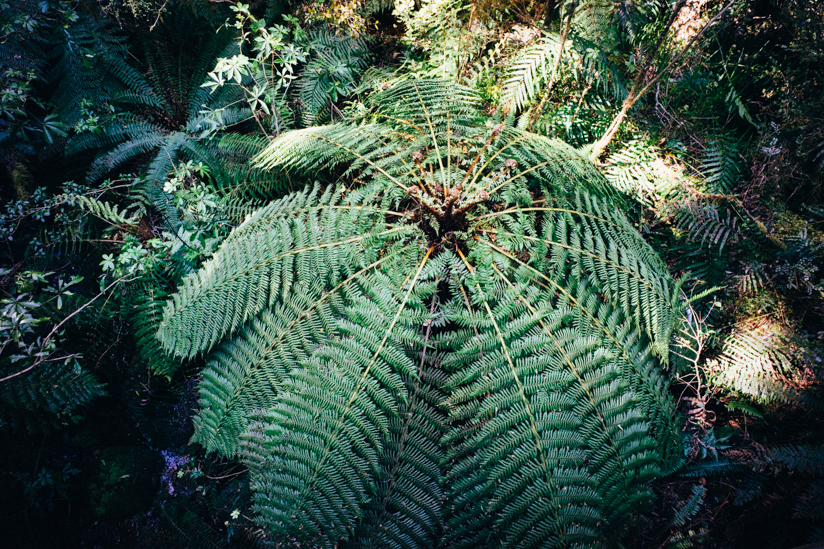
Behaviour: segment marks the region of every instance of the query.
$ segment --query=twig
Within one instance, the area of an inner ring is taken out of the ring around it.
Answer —
[[[124,276],[112,282],[98,294],[65,318],[59,323],[53,327],[49,333],[44,339],[40,346],[41,351],[45,349],[46,345],[62,325],[63,325],[107,292],[110,288],[124,280],[131,275],[124,275]],[[30,366],[22,370],[8,376],[0,378],[1,383],[24,374],[30,371],[44,362],[52,360],[42,357],[38,357]]]
[[[149,27],[149,31],[152,32],[155,27],[158,23],[163,10],[168,2],[168,0],[165,0],[163,4],[158,11],[156,19],[154,23]]]
[[[694,36],[691,39],[678,55],[674,58],[638,93],[639,96],[643,95],[652,85],[656,83],[677,63],[688,53],[692,46],[705,32],[709,28],[737,1],[735,0],[731,0]]]
[[[205,477],[210,479],[213,480],[218,480],[227,478],[239,475],[248,472],[248,469],[244,469],[242,470],[237,472],[224,475],[216,477],[212,477],[204,474]]]

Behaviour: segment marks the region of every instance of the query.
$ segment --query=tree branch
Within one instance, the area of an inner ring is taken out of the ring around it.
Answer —
[[[730,0],[696,35],[692,38],[678,55],[674,58],[639,92],[639,96],[644,94],[649,88],[655,84],[680,61],[686,55],[693,45],[705,32],[712,25],[737,1],[735,0]]]
[[[686,3],[686,0],[680,0],[664,29],[649,54],[645,56],[645,61],[636,78],[631,90],[625,99],[618,114],[600,139],[593,144],[590,153],[590,158],[595,161],[604,151],[616,134],[628,112],[634,105],[647,91],[653,85],[657,82],[674,67],[676,63],[680,62],[696,42],[737,0],[730,0],[714,17],[710,19],[696,35],[692,37],[680,53],[673,58],[647,85],[643,84],[655,58],[678,15]]]

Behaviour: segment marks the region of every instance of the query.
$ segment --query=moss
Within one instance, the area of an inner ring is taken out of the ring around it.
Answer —
[[[92,511],[97,518],[105,518],[113,520],[121,520],[146,511],[151,505],[159,486],[158,472],[159,459],[155,452],[141,446],[118,446],[104,449],[100,452],[98,466],[89,485],[89,492]]]
[[[72,436],[71,441],[72,446],[79,448],[90,448],[96,446],[100,446],[104,445],[104,438],[98,433],[91,429],[85,429]]]
[[[27,200],[30,196],[33,185],[33,179],[28,169],[24,164],[18,163],[14,168],[11,174],[13,190],[15,197],[19,200]]]
[[[788,237],[794,237],[806,230],[809,236],[816,242],[820,242],[824,241],[824,235],[821,231],[816,229],[804,218],[790,211],[784,211],[776,214],[774,225],[774,235],[782,240]]]

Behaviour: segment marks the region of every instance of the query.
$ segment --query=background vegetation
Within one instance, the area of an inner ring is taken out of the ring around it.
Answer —
[[[665,423],[647,396],[638,405],[662,441],[656,468],[637,475],[638,501],[617,508],[598,536],[627,547],[791,547],[824,540],[824,449],[822,377],[824,310],[822,169],[824,165],[824,5],[800,0],[502,2],[491,0],[276,2],[17,0],[0,3],[0,137],[3,210],[0,214],[0,522],[9,547],[255,547],[271,543],[278,526],[265,465],[279,439],[267,414],[250,414],[275,397],[259,381],[217,418],[228,377],[285,313],[259,319],[220,352],[201,354],[240,327],[224,304],[204,304],[204,318],[229,319],[213,334],[180,320],[181,336],[170,332],[174,307],[165,305],[183,283],[245,241],[237,228],[254,210],[296,207],[298,195],[307,207],[367,204],[407,212],[411,193],[396,163],[429,166],[454,155],[456,169],[473,172],[472,155],[525,134],[566,142],[520,150],[517,163],[484,173],[486,183],[563,151],[579,150],[560,172],[534,172],[521,188],[509,185],[501,198],[477,196],[491,212],[545,198],[573,205],[575,188],[608,200],[603,215],[638,231],[646,243],[621,237],[672,296],[672,334],[643,320],[665,309],[649,301],[635,314],[625,293],[609,290],[609,274],[596,294],[637,320],[665,392],[643,389],[650,378],[630,375],[610,396],[646,391],[674,405]],[[398,326],[425,319],[446,273],[462,272],[473,302],[467,313],[431,317],[440,362],[458,370],[472,365],[472,329],[508,321],[503,347],[520,338],[518,311],[500,304],[541,300],[530,276],[513,272],[514,289],[495,286],[493,271],[470,274],[495,256],[456,246],[420,275],[422,290],[408,293],[410,311]],[[485,441],[469,439],[475,415],[441,417],[438,405],[448,396],[433,390],[418,399],[435,431],[465,421],[449,463],[459,463]],[[447,232],[482,236],[529,225],[522,217],[507,224],[440,228],[436,204],[414,221],[425,228],[419,241],[448,248]],[[458,473],[483,469],[468,457],[436,494],[476,517],[483,515],[449,490]],[[534,258],[536,231],[489,241]],[[356,236],[373,217],[306,219]],[[380,510],[366,508],[353,539],[393,544],[367,529]],[[409,343],[428,387],[456,387],[424,370],[425,343]],[[346,144],[350,156],[299,141],[314,134]],[[294,350],[326,344],[313,319]],[[426,115],[409,96],[392,96],[416,82],[424,88]],[[355,137],[360,126],[376,123],[382,145]],[[409,249],[397,261],[413,275],[422,258]],[[404,240],[369,241],[388,255]],[[402,288],[388,275],[359,284]],[[455,393],[450,403],[472,411],[472,397]],[[323,192],[339,184],[358,190],[343,197]],[[407,190],[382,191],[386,178],[396,178]],[[464,335],[447,336],[446,321],[463,324]],[[445,543],[479,543],[460,531]],[[575,262],[607,256],[594,247]],[[661,255],[667,269],[657,270],[649,248]],[[417,120],[420,135],[395,124]],[[446,154],[429,150],[429,130]],[[348,311],[355,325],[376,320]],[[418,544],[441,538],[440,524]],[[578,430],[594,446],[594,429]],[[486,542],[498,536],[493,516]]]

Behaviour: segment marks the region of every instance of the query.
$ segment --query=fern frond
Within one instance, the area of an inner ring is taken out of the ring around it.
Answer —
[[[720,459],[716,460],[700,460],[696,462],[679,469],[678,473],[680,477],[695,478],[745,472],[752,471],[752,466],[748,463],[726,459]]]
[[[618,31],[616,23],[617,5],[607,0],[586,0],[579,3],[573,17],[573,29],[576,35],[597,45],[598,49],[608,55],[615,50],[618,44]]]
[[[624,368],[597,350],[601,343],[595,328],[582,333],[572,326],[592,326],[592,319],[616,325],[621,315],[593,311],[581,292],[587,292],[587,285],[551,306],[557,287],[534,293],[525,292],[530,270],[515,268],[515,281],[505,282],[506,290],[495,288],[497,277],[479,265],[477,277],[469,276],[476,290],[469,292],[473,309],[465,314],[455,302],[455,321],[464,326],[471,320],[477,326],[484,315],[493,328],[480,338],[473,338],[453,354],[448,367],[459,370],[452,381],[451,419],[461,423],[471,420],[447,440],[460,442],[452,460],[462,459],[450,476],[456,492],[453,543],[461,547],[483,542],[490,529],[503,531],[507,545],[531,544],[532,537],[561,544],[596,544],[601,536],[596,523],[613,520],[652,497],[642,480],[656,474],[662,458],[651,444],[642,442],[651,428],[644,422],[644,398],[619,389]],[[591,316],[590,321],[574,321],[584,306]],[[653,372],[644,372],[646,384],[657,384]],[[476,265],[494,264],[494,260],[477,260]],[[636,472],[624,476],[629,467]]]
[[[523,110],[534,98],[542,82],[548,78],[546,66],[560,55],[560,42],[558,36],[551,36],[529,46],[512,62],[508,64],[502,87],[501,98],[502,104],[510,110]]]
[[[8,428],[33,432],[40,432],[53,426],[59,426],[65,422],[71,421],[72,415],[79,409],[105,393],[103,386],[74,360],[65,362],[44,362],[28,373],[3,382],[0,386],[0,428]],[[6,373],[24,369],[24,363],[18,362],[11,364],[8,360],[4,360],[2,371]]]
[[[674,199],[681,193],[681,181],[677,173],[667,169],[653,148],[640,141],[633,140],[626,143],[623,149],[610,155],[606,163],[604,174],[611,183],[618,189],[637,199],[645,205],[650,205],[662,199]]]
[[[366,117],[369,123],[357,126],[343,124],[310,128],[289,132],[280,136],[252,161],[254,167],[270,171],[276,166],[308,172],[330,169],[342,164],[350,164],[345,176],[360,170],[361,178],[374,177],[376,183],[394,186],[400,191],[408,192],[415,164],[410,157],[421,148],[431,146],[449,148],[449,138],[435,136],[430,130],[435,125],[444,125],[448,119],[453,131],[459,131],[471,121],[479,101],[477,94],[469,89],[439,80],[407,80],[371,96],[369,113]],[[416,139],[409,132],[421,133]]]
[[[702,154],[698,169],[703,176],[710,192],[720,194],[727,194],[731,193],[741,175],[741,171],[738,162],[739,153],[735,144],[729,138],[723,137],[717,140],[709,142]]]
[[[210,93],[210,90],[202,86],[209,72],[214,69],[216,58],[228,58],[238,53],[238,47],[234,39],[233,33],[224,27],[220,27],[218,31],[208,38],[203,45],[199,48],[198,55],[190,69],[191,76],[186,96],[188,100],[187,118],[190,120],[196,118],[204,106],[221,107],[232,102],[225,97],[217,93]],[[220,89],[221,93],[226,93],[230,95],[239,95],[238,91],[229,85]]]
[[[795,404],[801,404],[818,408],[824,407],[824,402],[809,391],[811,387],[810,382],[793,362],[793,344],[788,338],[783,329],[768,323],[752,329],[740,328],[722,339],[718,358],[709,362],[709,378],[711,383],[746,396],[759,403],[781,402]]]
[[[118,207],[107,202],[98,200],[93,197],[85,195],[67,195],[67,202],[71,205],[77,205],[103,220],[113,224],[123,226],[134,225],[138,222],[138,218],[134,214],[126,217],[126,212],[118,211]]]
[[[66,154],[70,156],[89,150],[101,149],[114,146],[131,139],[139,139],[147,135],[157,135],[162,134],[162,129],[158,126],[144,122],[131,116],[127,116],[105,128],[102,134],[88,133],[73,137],[68,142],[66,148]]]
[[[257,169],[270,170],[276,166],[283,166],[308,172],[332,168],[343,163],[350,163],[356,159],[362,158],[381,144],[381,138],[389,135],[392,130],[387,127],[375,124],[355,128],[345,125],[335,125],[315,127],[288,132],[278,137],[261,153],[252,161]]]
[[[824,447],[808,445],[799,445],[797,446],[785,446],[770,449],[767,454],[767,459],[773,463],[787,468],[792,471],[805,472],[820,475],[824,475]]]
[[[345,91],[354,90],[356,81],[367,65],[368,50],[364,39],[355,39],[345,36],[336,36],[317,28],[310,33],[313,55],[306,65],[297,82],[296,87],[301,103],[302,122],[307,126],[312,125],[331,102],[333,89]]]
[[[794,509],[794,514],[796,517],[809,518],[820,522],[824,517],[824,480],[820,479],[813,482],[799,500]],[[815,537],[815,531],[811,534]],[[817,539],[821,539],[819,535]]]
[[[684,528],[689,520],[696,515],[703,505],[707,490],[705,486],[699,484],[693,486],[691,490],[692,495],[676,509],[674,514],[669,523],[669,527],[674,531],[662,546],[663,549],[692,549],[694,545],[691,539],[693,533],[691,529],[685,532]]]
[[[327,207],[307,211],[298,209],[292,214],[293,202],[282,201],[262,209],[235,230],[223,246],[200,272],[184,279],[181,288],[164,310],[164,321],[158,334],[166,349],[179,356],[188,357],[209,349],[252,316],[275,303],[278,293],[287,291],[293,280],[292,264],[313,265],[316,274],[334,273],[354,259],[368,262],[375,252],[364,255],[364,250],[394,241],[410,231],[403,227],[384,230],[378,225],[380,217],[372,208],[359,209],[357,203],[348,203],[352,209],[336,209],[342,195],[340,191],[327,193],[314,205]],[[213,313],[216,309],[225,312],[217,319]]]
[[[385,123],[393,121],[408,127],[420,128],[426,127],[429,123],[443,126],[449,118],[451,128],[457,131],[471,121],[481,104],[481,99],[475,90],[457,85],[450,81],[437,79],[408,79],[389,84],[389,88],[370,96],[368,103],[371,115],[379,122]]]
[[[227,154],[236,155],[242,158],[250,158],[256,156],[266,148],[270,140],[264,136],[233,133],[228,133],[220,138],[219,146],[226,151]]]
[[[135,342],[141,356],[151,370],[161,375],[170,376],[180,367],[180,361],[176,360],[165,353],[156,337],[157,330],[162,320],[162,310],[167,294],[153,284],[145,284],[135,295],[131,313],[132,324],[134,331]]]
[[[162,506],[161,513],[163,520],[175,536],[188,547],[193,547],[199,549],[224,549],[229,545],[215,532],[195,513],[185,508],[183,503],[172,501]]]
[[[160,133],[151,132],[139,136],[119,145],[112,150],[99,156],[95,160],[89,170],[87,177],[88,182],[95,182],[104,176],[117,168],[126,162],[144,154],[151,152],[164,145],[166,138]]]
[[[688,202],[676,211],[676,226],[687,231],[687,238],[692,241],[700,241],[701,245],[718,246],[719,254],[727,243],[736,243],[740,237],[739,218],[729,210],[722,212],[718,205],[712,203]]]
[[[553,219],[548,217],[542,228],[543,237],[536,237],[503,231],[496,232],[502,245],[511,249],[523,248],[525,242],[538,243],[550,249],[563,249],[570,259],[585,270],[609,293],[628,318],[634,319],[639,328],[643,328],[653,337],[660,356],[664,357],[668,354],[669,340],[679,312],[677,286],[672,284],[667,269],[660,262],[656,262],[657,272],[650,269],[647,261],[649,253],[645,244],[633,239],[635,233],[624,218],[610,215],[610,206],[584,195],[577,200],[578,211],[595,212],[595,215],[581,216],[579,220],[575,214],[562,212]],[[619,251],[617,246],[608,244],[623,232],[624,248]]]
[[[371,291],[351,305],[350,320],[339,321],[337,327],[345,337],[320,347],[302,367],[293,371],[287,384],[289,390],[281,393],[266,417],[268,425],[264,432],[269,455],[263,466],[252,470],[253,484],[261,523],[281,538],[331,548],[354,534],[353,523],[362,516],[362,509],[378,478],[385,437],[389,434],[389,420],[398,417],[400,403],[409,400],[401,376],[417,377],[414,364],[403,351],[403,345],[419,339],[415,329],[426,316],[426,310],[412,294],[431,250],[421,260],[411,280],[377,274],[372,278]],[[397,294],[397,288],[405,285],[405,293]]]
[[[442,534],[443,499],[444,495],[440,483],[443,475],[442,464],[446,458],[439,442],[446,429],[446,416],[440,408],[445,396],[442,390],[447,380],[438,366],[435,341],[431,338],[434,325],[439,324],[438,319],[429,318],[421,348],[409,349],[418,365],[417,376],[404,379],[409,396],[408,401],[400,405],[398,417],[390,421],[390,433],[381,460],[381,469],[376,496],[364,510],[364,517],[347,547],[395,547],[409,549],[433,546]],[[434,315],[437,296],[433,295],[430,301],[429,313]]]
[[[265,202],[260,199],[250,198],[246,198],[246,193],[239,193],[239,197],[233,196],[222,198],[219,204],[219,208],[222,216],[230,221],[235,227],[241,223],[254,212],[264,206]]]
[[[293,287],[290,300],[266,312],[247,326],[236,338],[228,342],[215,352],[207,366],[200,384],[201,412],[195,419],[195,440],[211,451],[218,451],[227,456],[234,455],[238,438],[247,426],[246,411],[264,408],[274,400],[291,370],[292,364],[307,360],[314,348],[338,336],[338,328],[329,320],[339,313],[341,299],[359,290],[369,274],[393,256],[387,256],[357,271],[333,287],[321,278]]]
[[[742,274],[737,276],[738,282],[738,286],[742,293],[747,294],[754,294],[758,292],[760,288],[764,287],[768,278],[764,269],[765,265],[762,263],[757,261],[755,262],[749,262],[744,264],[742,270]]]

